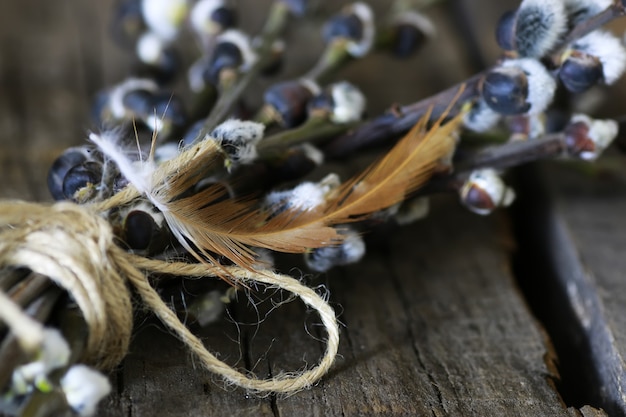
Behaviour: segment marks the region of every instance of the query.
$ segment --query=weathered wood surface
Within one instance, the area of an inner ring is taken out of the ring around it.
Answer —
[[[310,390],[285,398],[254,399],[239,390],[224,390],[205,373],[191,368],[192,360],[171,337],[155,326],[143,326],[117,376],[119,393],[102,406],[103,415],[149,416],[159,409],[159,415],[327,415],[511,415],[569,415],[549,383],[553,375],[544,360],[548,345],[517,291],[509,269],[510,236],[497,218],[482,219],[463,211],[447,199],[436,204],[432,218],[413,227],[391,231],[374,244],[370,255],[361,263],[323,278],[343,324],[340,358],[331,374]],[[240,336],[225,324],[214,324],[205,330],[212,335],[206,344],[229,358],[239,358],[239,348],[228,341],[229,337],[241,340],[243,359],[261,376],[301,368],[320,356],[323,346],[303,331],[305,321],[312,336],[323,337],[315,326],[316,319],[296,302],[282,306],[266,317],[267,303],[259,306],[259,316],[264,318],[262,325],[240,325]],[[258,321],[255,314],[242,314],[240,309],[237,319],[247,323]]]
[[[626,372],[624,359],[626,352],[626,322],[623,315],[626,298],[624,263],[626,239],[621,226],[626,208],[626,178],[623,171],[624,163],[623,155],[612,153],[592,166],[581,163],[543,166],[537,171],[527,171],[525,192],[528,199],[525,212],[535,221],[526,223],[532,232],[529,243],[537,244],[531,252],[539,255],[534,259],[543,271],[539,276],[553,283],[544,286],[546,303],[541,310],[556,347],[565,356],[570,355],[578,359],[578,363],[568,366],[572,378],[581,378],[588,389],[582,393],[580,388],[574,388],[575,394],[581,397],[572,401],[585,400],[604,404],[611,415],[623,415],[626,408]]]
[[[506,213],[485,219],[463,211],[452,198],[436,200],[431,218],[408,228],[379,230],[369,235],[369,256],[360,264],[307,280],[311,286],[324,284],[343,324],[340,357],[331,374],[311,389],[289,397],[253,398],[198,368],[181,344],[152,319],[139,318],[130,354],[111,377],[115,392],[99,407],[101,416],[337,415],[529,416],[604,415],[599,411],[569,399],[563,404],[554,386],[559,384],[551,338],[532,315],[513,277],[511,256],[516,243]],[[96,90],[119,79],[128,71],[128,59],[105,38],[109,2],[23,0],[4,3],[0,23],[0,185],[0,197],[48,200],[44,177],[53,158],[65,147],[81,143],[88,128],[88,100]],[[201,331],[207,346],[227,361],[264,377],[313,365],[323,350],[323,333],[317,325],[317,317],[295,301],[281,306],[265,317],[272,304],[264,302],[255,309],[243,299],[231,308],[232,319],[227,318]],[[618,206],[611,208],[594,194],[581,199],[579,211],[561,211],[567,228],[578,238],[570,242],[581,253],[587,267],[596,272],[590,286],[601,307],[602,320],[613,336],[612,351],[620,359],[626,326],[621,320],[620,279],[623,262],[618,245],[603,253],[595,243],[599,237],[609,249],[619,238],[609,225],[620,224]],[[379,98],[369,106],[374,114],[395,101],[406,102],[446,86],[471,73],[472,67],[457,64],[459,50],[435,45],[424,51],[432,65],[409,71],[404,64],[374,59],[363,73],[349,67],[344,74]],[[484,1],[488,8],[470,7],[475,2],[457,2],[478,19],[469,25],[478,30],[480,39],[490,36],[490,28],[507,4]],[[598,230],[584,227],[588,208],[597,210],[605,228]],[[259,28],[263,13],[249,12],[243,20],[252,27]],[[312,61],[295,61],[287,71],[302,72]],[[618,377],[624,364],[618,359],[610,364]],[[441,22],[440,33],[454,32],[453,24]],[[595,407],[611,405],[601,398],[591,398]],[[613,204],[621,195],[605,191]],[[385,83],[390,75],[401,82]],[[432,12],[445,18],[443,8]],[[580,333],[584,341],[594,335]],[[323,6],[335,10],[334,2]],[[487,49],[487,62],[494,58]]]

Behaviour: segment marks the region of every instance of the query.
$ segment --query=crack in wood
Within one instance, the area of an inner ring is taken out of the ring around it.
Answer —
[[[535,166],[522,169],[518,174],[520,198],[514,213],[516,232],[519,244],[515,270],[519,284],[535,315],[543,324],[555,348],[558,359],[558,368],[561,378],[554,383],[566,405],[580,408],[586,404],[607,410],[611,415],[626,416],[626,398],[623,393],[626,376],[623,359],[616,346],[611,327],[606,320],[604,309],[593,274],[586,266],[580,256],[576,242],[569,232],[554,202],[554,198],[540,178],[547,176]]]

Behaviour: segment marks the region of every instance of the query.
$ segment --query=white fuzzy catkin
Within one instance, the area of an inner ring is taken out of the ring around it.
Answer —
[[[243,59],[242,68],[244,70],[248,69],[258,59],[257,55],[252,48],[250,39],[248,35],[241,31],[236,29],[230,29],[225,31],[217,37],[217,43],[221,43],[221,42],[234,44],[239,50]]]
[[[246,121],[237,119],[228,119],[216,127],[210,134],[213,138],[225,141],[242,141],[246,142],[251,141],[257,141],[262,138],[265,127],[263,124],[250,121]]]
[[[220,28],[220,26],[211,20],[211,16],[214,11],[224,6],[224,0],[200,0],[195,3],[190,12],[189,19],[192,28],[198,35],[202,37],[216,34]]]
[[[337,245],[318,248],[305,255],[305,262],[310,269],[317,272],[326,272],[336,266],[343,266],[355,263],[362,259],[366,251],[366,246],[364,241],[360,234],[353,230],[347,228],[341,231],[345,238],[341,243]]]
[[[43,331],[43,340],[39,350],[35,361],[20,366],[14,370],[12,377],[12,389],[15,394],[24,394],[30,390],[30,384],[37,384],[43,382],[51,371],[67,365],[71,352],[68,344],[61,334],[59,330],[46,327]]]
[[[324,154],[321,150],[309,143],[305,143],[299,146],[299,147],[307,158],[308,159],[314,162],[316,166],[322,165],[324,161]]]
[[[149,64],[157,64],[163,55],[165,44],[161,37],[153,32],[149,31],[140,36],[135,48],[137,55],[142,62]]]
[[[186,311],[190,316],[194,318],[201,327],[204,327],[216,321],[222,314],[224,310],[224,304],[222,300],[224,294],[218,290],[213,290],[199,296],[190,304],[186,304]]]
[[[153,80],[142,78],[130,78],[113,87],[109,95],[109,107],[113,116],[119,120],[124,119],[127,115],[127,109],[123,102],[125,95],[131,91],[142,90],[153,92],[158,91],[158,85]]]
[[[187,16],[189,4],[188,0],[141,0],[141,10],[145,21],[150,30],[166,41],[173,41],[178,34],[182,24]]]
[[[515,192],[504,183],[497,171],[491,168],[486,168],[473,171],[464,185],[461,190],[461,201],[465,204],[464,197],[472,188],[478,188],[487,194],[493,203],[494,207],[505,207],[510,205],[515,198]],[[471,205],[466,205],[472,212],[482,215],[486,215],[491,213],[493,209],[489,208],[476,207]]]
[[[599,120],[593,119],[584,114],[574,114],[570,120],[570,124],[581,122],[585,123],[589,129],[587,136],[594,144],[595,149],[592,151],[584,151],[579,154],[579,157],[584,160],[592,161],[598,158],[601,154],[612,142],[618,134],[619,126],[617,122],[613,120]]]
[[[366,103],[366,99],[362,92],[351,83],[345,81],[331,85],[331,93],[334,106],[330,118],[335,123],[341,124],[355,122],[360,120],[365,110]]]
[[[271,211],[287,209],[295,211],[309,211],[314,209],[325,203],[327,194],[336,188],[340,185],[339,177],[335,174],[331,173],[318,183],[308,182],[304,182],[290,190],[270,192],[266,195],[264,203]]]
[[[626,69],[626,49],[620,39],[609,32],[600,30],[596,30],[579,39],[572,44],[571,49],[581,51],[589,55],[596,57],[601,61],[604,81],[608,85],[612,84],[619,79]]]
[[[547,53],[555,46],[567,29],[567,15],[563,0],[524,0],[520,5],[515,17],[516,21],[515,26],[515,46],[520,57],[541,57]]]
[[[250,163],[255,160],[258,154],[256,146],[263,136],[265,125],[250,121],[244,121],[237,119],[229,119],[219,125],[208,135],[223,146],[228,145],[235,148],[234,154],[230,155],[232,162],[242,164]]]
[[[369,53],[374,43],[375,33],[374,15],[370,6],[363,2],[356,2],[349,6],[351,12],[357,16],[363,25],[362,38],[357,41],[348,42],[346,47],[348,52],[354,57],[359,58]]]
[[[99,372],[85,365],[80,364],[72,366],[60,380],[61,388],[65,395],[67,402],[73,410],[81,416],[86,417],[94,415],[96,410],[97,405],[103,398],[109,394],[111,390],[111,386],[107,378]]]
[[[476,103],[472,106],[471,110],[463,115],[463,125],[468,129],[480,133],[488,131],[494,128],[502,118],[501,114],[495,111],[490,107],[487,104],[481,96]]]

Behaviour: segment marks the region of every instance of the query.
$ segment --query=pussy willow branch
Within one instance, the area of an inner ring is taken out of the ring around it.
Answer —
[[[562,132],[542,136],[534,140],[514,141],[501,145],[489,147],[480,151],[470,154],[455,163],[455,172],[450,175],[435,177],[423,188],[416,194],[421,195],[427,195],[441,192],[458,191],[470,171],[483,168],[493,168],[499,170],[504,170],[535,161],[553,159],[564,157],[576,157],[569,152],[566,140],[566,135]]]
[[[393,108],[382,115],[333,140],[323,149],[326,156],[332,158],[339,158],[344,157],[361,148],[385,141],[392,137],[397,137],[406,132],[423,116],[430,110],[432,118],[439,118],[458,94],[460,88],[465,84],[465,89],[459,96],[449,115],[454,116],[459,112],[464,103],[475,98],[478,94],[480,82],[485,72],[476,75],[467,80],[437,94],[410,105]]]
[[[614,0],[613,4],[603,11],[596,15],[580,23],[572,29],[556,49],[559,52],[566,46],[572,42],[607,24],[616,19],[626,15],[626,7],[621,0]]]
[[[251,82],[255,79],[271,58],[271,49],[274,42],[282,32],[286,23],[289,12],[288,6],[284,2],[275,1],[272,5],[269,16],[261,35],[261,45],[254,51],[258,54],[258,58],[251,68],[244,72],[233,87],[224,92],[219,98],[211,112],[205,121],[196,139],[196,141],[210,133],[215,126],[225,119],[233,106],[247,88]]]
[[[479,93],[479,88],[481,80],[489,68],[471,77],[465,81],[440,93],[409,105],[391,109],[384,114],[362,124],[355,129],[331,141],[324,149],[326,156],[332,158],[342,158],[361,148],[377,144],[399,136],[407,131],[432,107],[432,118],[439,117],[457,91],[460,85],[465,84],[466,88],[450,116],[454,116],[456,111],[466,102],[474,99]],[[618,0],[601,13],[576,25],[554,50],[559,51],[575,40],[603,26],[611,21],[626,15],[626,7]],[[556,59],[556,52],[552,59]]]
[[[548,134],[536,139],[515,141],[501,145],[486,148],[457,163],[456,168],[459,172],[464,172],[482,168],[507,169],[529,162],[544,159],[550,159],[563,156],[575,156],[568,153],[568,147],[566,143],[566,135],[561,132],[559,133]]]

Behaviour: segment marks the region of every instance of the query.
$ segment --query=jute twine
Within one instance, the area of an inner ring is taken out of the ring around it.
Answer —
[[[256,272],[236,267],[213,267],[209,265],[153,260],[131,254],[116,245],[111,225],[90,207],[66,202],[49,205],[11,201],[0,203],[0,268],[13,267],[25,267],[47,276],[69,292],[81,310],[89,329],[85,361],[105,369],[118,365],[127,352],[132,331],[132,319],[131,290],[136,291],[146,308],[150,310],[176,335],[207,369],[221,376],[227,381],[251,391],[285,393],[297,391],[310,386],[329,371],[337,352],[339,339],[338,326],[333,309],[314,291],[291,277],[267,271]],[[312,369],[287,375],[280,375],[270,379],[259,379],[242,373],[218,359],[206,349],[201,340],[188,330],[171,309],[164,303],[147,278],[152,273],[199,277],[213,277],[225,271],[237,282],[246,283],[258,282],[291,292],[319,313],[328,335],[326,351],[319,364]],[[41,343],[43,327],[26,315],[6,295],[0,293],[0,320],[4,320],[24,346],[33,348]]]

